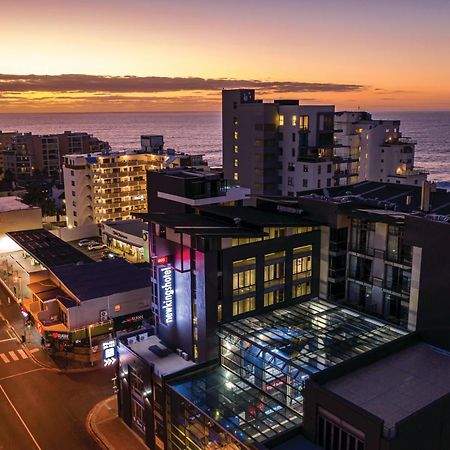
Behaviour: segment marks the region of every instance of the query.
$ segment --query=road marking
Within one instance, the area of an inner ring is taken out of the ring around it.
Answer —
[[[0,356],[2,360],[6,363],[9,363],[10,361],[4,353],[1,353]]]
[[[1,381],[27,374],[32,373],[37,371],[46,370],[46,368],[44,368],[40,367],[42,368],[32,369],[24,372],[18,373],[1,378],[0,377],[0,381]],[[0,448],[1,450],[1,446]]]
[[[28,355],[23,351],[25,350],[19,349],[17,351],[22,358],[23,359],[27,359],[28,357]]]
[[[15,351],[10,351],[8,352],[10,356],[14,361],[18,361],[19,359],[15,353],[13,352]]]
[[[16,414],[28,433],[38,450],[42,450],[42,449],[39,445],[31,432],[21,416],[8,396],[5,391],[3,387],[3,386],[0,385],[0,389],[3,393],[9,403]]]
[[[41,349],[37,348],[33,348],[29,350],[30,353],[34,353],[39,351]]]
[[[17,340],[16,339],[15,337],[11,337],[9,338],[5,338],[7,339],[0,340],[0,343],[9,341],[13,340]]]

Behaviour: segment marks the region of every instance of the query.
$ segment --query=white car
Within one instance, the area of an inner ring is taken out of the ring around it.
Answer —
[[[107,247],[105,244],[97,242],[92,242],[87,246],[88,250],[99,250],[103,249]]]
[[[90,239],[83,239],[79,241],[78,244],[80,247],[84,247],[87,246],[92,243],[95,242]]]

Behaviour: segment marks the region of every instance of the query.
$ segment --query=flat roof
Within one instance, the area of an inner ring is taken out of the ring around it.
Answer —
[[[278,400],[250,384],[243,378],[239,377],[222,366],[216,366],[215,368],[201,372],[186,379],[168,382],[172,389],[185,398],[220,425],[230,434],[244,443],[263,442],[273,438],[277,435],[299,425],[302,419],[300,415]]]
[[[196,365],[195,362],[186,360],[177,354],[168,349],[156,335],[152,335],[143,340],[130,343],[125,343],[124,341],[126,337],[120,340],[124,345],[153,366],[155,375],[162,377],[175,373]]]
[[[44,229],[33,229],[35,230],[14,231],[6,233],[8,236],[42,265],[50,269],[63,265],[70,264],[88,264],[96,262],[88,256]]]
[[[246,206],[206,206],[199,209],[203,214],[212,215],[228,220],[233,220],[238,217],[244,223],[260,226],[290,226],[294,227],[299,226],[308,226],[319,225],[319,223],[304,218],[302,215],[296,214],[268,211],[261,208]]]
[[[28,205],[22,202],[20,198],[15,196],[7,196],[5,197],[0,197],[0,213],[3,212],[7,212],[20,210],[35,209],[40,209],[37,207]]]
[[[216,218],[192,213],[186,214],[149,213],[145,215],[146,219],[151,221],[173,229],[177,232],[202,236],[213,235],[219,235],[224,237],[231,236],[263,236],[263,232],[248,227],[240,226]]]
[[[110,260],[100,261],[93,264],[80,265],[74,264],[55,267],[51,270],[58,278],[77,299],[81,301],[85,301],[114,294],[131,291],[144,288],[149,288],[151,284],[149,270],[137,268],[132,264],[122,259],[114,259]]]
[[[380,360],[324,384],[326,388],[383,420],[385,429],[390,429],[403,419],[425,407],[445,395],[450,393],[450,353],[425,343],[419,343],[383,358]]]
[[[404,330],[350,309],[332,303],[317,299],[313,299],[308,301],[254,316],[222,324],[219,333],[222,338],[232,340],[237,337],[251,344],[252,348],[259,349],[254,356],[261,357],[267,353],[291,368],[291,373],[310,375],[321,371],[392,341],[410,333]]]
[[[148,230],[148,224],[138,219],[133,220],[115,221],[109,221],[103,222],[105,226],[109,227],[120,232],[142,238],[144,230]]]

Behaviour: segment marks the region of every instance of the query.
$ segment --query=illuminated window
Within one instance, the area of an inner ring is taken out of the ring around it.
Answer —
[[[238,132],[236,131],[234,131],[234,139],[237,140],[238,138]]]
[[[269,227],[265,227],[264,229],[264,233],[269,235],[265,236],[264,235],[264,240],[275,239],[275,238],[284,237],[286,234],[286,228]]]
[[[233,302],[233,316],[246,313],[254,310],[255,308],[255,297],[249,297],[247,298]]]
[[[284,124],[284,115],[280,115],[279,118],[279,126],[283,126]]]
[[[218,323],[219,322],[223,321],[222,320],[222,303],[218,303],[217,308]]]
[[[285,281],[285,260],[284,262],[285,255],[284,251],[274,253],[266,254],[264,260],[265,258],[264,277],[264,287],[267,288],[280,285],[284,285]]]
[[[303,130],[308,130],[309,128],[309,117],[308,115],[304,115],[299,117],[299,128]]]
[[[234,172],[233,176],[233,180],[238,181],[239,179],[238,173],[236,172]]]
[[[293,280],[296,280],[309,277],[311,276],[312,263],[311,256],[303,256],[305,257],[300,257],[293,259]]]
[[[234,153],[238,153],[238,145],[234,145]]]
[[[292,299],[295,299],[303,296],[308,295],[311,293],[311,286],[310,282],[308,282],[299,284],[293,286],[292,291]]]
[[[238,167],[239,166],[238,159],[234,159],[233,162],[234,167]]]
[[[294,115],[292,117],[292,126],[296,126],[297,124],[297,117],[298,116]]]
[[[233,123],[234,125],[238,125],[238,119],[235,115],[233,118]]]
[[[120,312],[121,308],[121,305],[120,304],[116,304],[114,307],[114,311],[116,312]]]
[[[284,294],[284,288],[280,289],[270,292],[264,294],[264,306],[266,307],[275,304],[283,302],[285,297]]]

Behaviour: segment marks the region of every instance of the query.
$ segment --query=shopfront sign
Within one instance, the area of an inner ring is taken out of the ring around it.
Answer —
[[[104,366],[108,366],[113,365],[116,361],[117,360],[116,355],[116,344],[115,340],[111,340],[102,343],[102,350],[103,362]]]
[[[158,267],[159,275],[159,299],[161,307],[161,322],[165,325],[170,325],[174,320],[175,308],[175,300],[174,277],[174,271],[172,267],[168,266]]]

